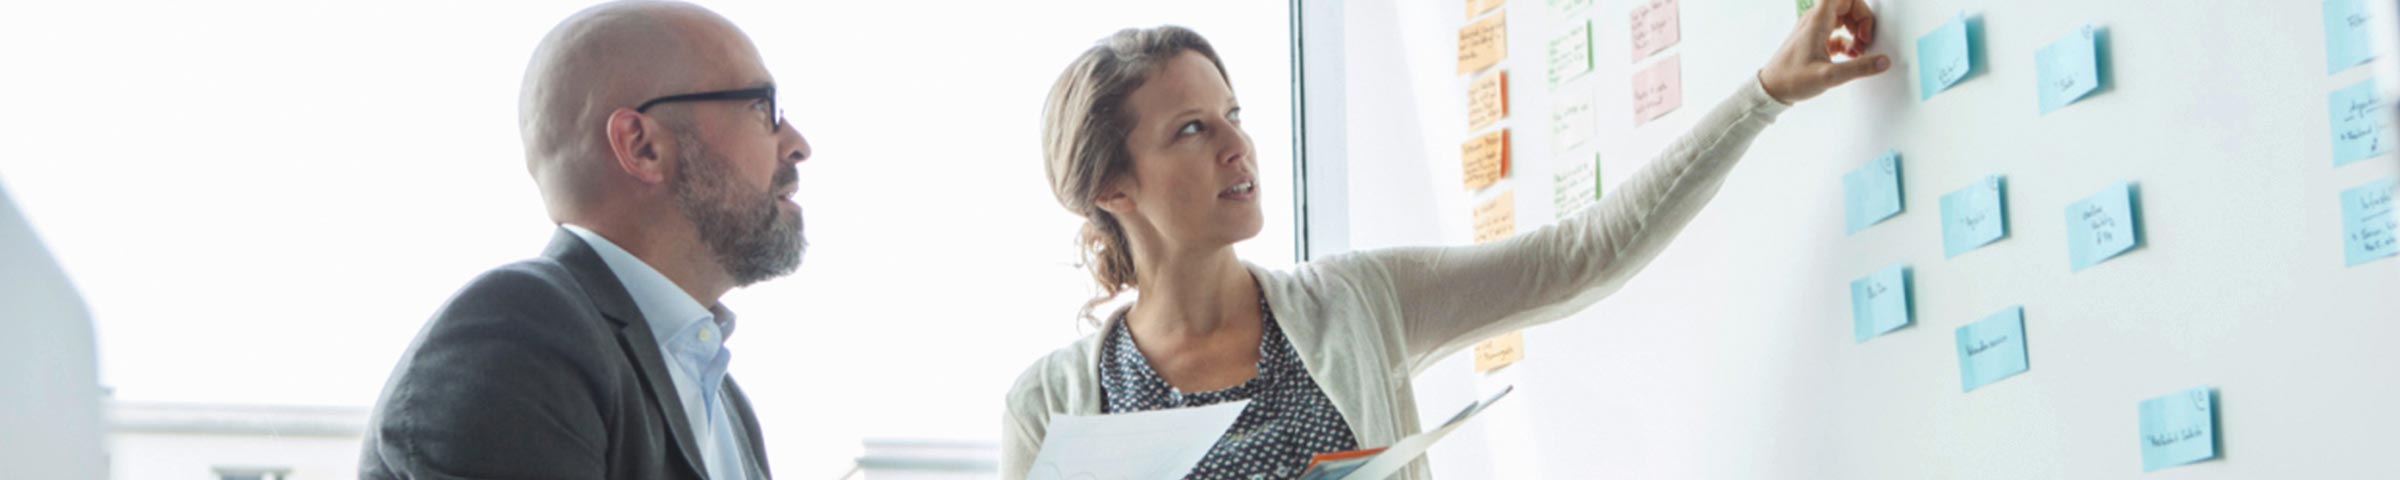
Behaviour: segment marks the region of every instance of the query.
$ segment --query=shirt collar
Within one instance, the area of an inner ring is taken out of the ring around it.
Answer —
[[[578,225],[561,223],[561,227],[575,234],[592,247],[631,296],[655,337],[663,344],[678,343],[670,341],[704,321],[714,321],[719,331],[714,343],[720,343],[733,333],[734,315],[721,304],[705,307],[669,279],[642,260],[597,233]]]

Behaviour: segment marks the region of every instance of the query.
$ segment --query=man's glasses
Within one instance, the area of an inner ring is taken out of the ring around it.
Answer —
[[[784,116],[776,102],[776,88],[772,85],[752,88],[694,93],[658,97],[641,103],[635,110],[642,113],[653,106],[664,103],[729,100],[752,100],[761,102],[752,107],[760,110],[770,128],[770,132],[779,133]]]

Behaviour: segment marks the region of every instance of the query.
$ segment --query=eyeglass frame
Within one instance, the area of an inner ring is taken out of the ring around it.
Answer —
[[[641,103],[634,110],[638,113],[645,113],[648,108],[665,103],[729,100],[763,100],[767,102],[769,111],[773,116],[768,119],[770,123],[770,132],[779,134],[784,120],[784,113],[776,99],[776,87],[771,84],[759,87],[680,94],[657,97]]]

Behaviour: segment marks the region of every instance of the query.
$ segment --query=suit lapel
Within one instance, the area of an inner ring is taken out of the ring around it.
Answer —
[[[760,429],[749,400],[729,373],[725,379],[724,388],[725,398],[730,399],[732,410],[740,424],[734,431],[739,435],[748,455],[748,464],[753,477],[762,479],[773,478],[768,468]]]
[[[595,251],[573,232],[559,228],[545,254],[572,272],[604,316],[616,324],[618,341],[638,367],[639,377],[647,386],[652,400],[664,414],[673,442],[681,452],[686,465],[697,478],[707,478],[693,429],[666,367],[657,341],[630,295]]]

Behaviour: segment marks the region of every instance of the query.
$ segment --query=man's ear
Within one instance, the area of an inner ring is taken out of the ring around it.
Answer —
[[[667,146],[662,143],[666,137],[660,125],[646,116],[631,109],[618,108],[609,115],[606,125],[607,140],[617,167],[628,175],[645,183],[656,184],[664,182],[667,177],[667,164],[660,154]]]

